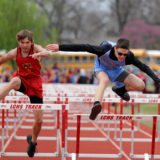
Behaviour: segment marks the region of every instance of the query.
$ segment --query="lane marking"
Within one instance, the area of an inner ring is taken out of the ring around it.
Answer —
[[[109,138],[109,140],[119,151],[120,149],[120,148],[112,139],[108,137],[106,133],[98,127],[95,123],[91,121],[92,124],[97,128],[98,128],[98,129],[105,137]],[[129,156],[122,150],[122,153],[127,160],[131,160]]]
[[[14,136],[14,129],[13,132],[11,135],[12,136],[8,136],[10,137],[7,141],[4,146],[4,152],[8,146],[13,138]],[[25,114],[24,116],[21,120],[20,122],[17,126],[15,131],[17,132],[17,130],[18,130],[20,126],[23,122],[26,116]]]

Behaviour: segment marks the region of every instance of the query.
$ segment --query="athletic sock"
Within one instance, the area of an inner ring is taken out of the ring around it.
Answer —
[[[100,104],[100,101],[95,101],[94,103],[94,107],[96,104]]]

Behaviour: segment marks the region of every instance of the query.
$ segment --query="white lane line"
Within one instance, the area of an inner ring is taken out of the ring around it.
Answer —
[[[92,124],[97,128],[98,128],[98,129],[105,137],[109,138],[109,140],[119,151],[120,149],[120,148],[112,139],[108,137],[106,133],[98,127],[95,123],[91,121]],[[123,151],[122,152],[122,153],[127,160],[131,160],[129,156]]]
[[[14,136],[14,130],[13,133],[12,132],[11,136],[8,137],[10,137],[7,141],[4,146],[4,152],[8,146],[13,138]],[[17,132],[18,129],[23,122],[25,118],[25,115],[17,126],[15,130]]]

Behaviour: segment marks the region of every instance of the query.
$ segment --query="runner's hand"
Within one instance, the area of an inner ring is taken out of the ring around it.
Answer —
[[[47,51],[48,50],[52,50],[51,51],[55,52],[59,51],[59,45],[57,44],[50,44],[46,46]]]
[[[40,53],[35,53],[32,55],[29,56],[32,57],[34,59],[39,59],[40,57]]]
[[[43,52],[34,53],[33,55],[29,55],[34,59],[39,59],[41,57],[46,57],[50,56],[51,52],[50,54],[50,51],[41,51]]]

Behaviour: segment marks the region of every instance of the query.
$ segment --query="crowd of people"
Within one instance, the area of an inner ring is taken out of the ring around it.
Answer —
[[[9,82],[12,76],[12,73],[9,67],[3,68],[2,66],[1,68],[0,81],[1,82]]]
[[[63,83],[82,84],[96,84],[98,83],[96,78],[94,75],[94,71],[95,70],[91,69],[87,71],[83,69],[77,68],[67,69],[58,67],[57,64],[55,64],[50,68],[42,68],[41,73],[41,75],[43,83],[52,83],[54,84],[59,83]],[[150,89],[146,86],[148,86],[146,83],[147,82],[147,78],[145,74],[144,73],[139,71],[140,72],[134,71],[135,70],[131,67],[130,67],[126,69],[135,74],[141,79],[145,82],[146,85],[145,89],[144,89],[143,93],[160,93],[160,89],[159,84],[158,84],[155,82],[151,83],[151,87],[153,84],[153,89]],[[12,70],[8,67],[1,67],[0,78],[0,82],[9,82],[11,79],[13,75],[14,71],[10,71]],[[160,74],[159,72],[155,73],[160,76]]]
[[[49,69],[45,67],[46,68],[42,68],[41,72],[42,82],[45,83],[64,83],[81,84],[96,84],[97,82],[94,76],[94,72],[92,70],[86,71],[83,69],[78,68],[70,69],[61,68],[57,67],[53,67]],[[1,70],[0,78],[0,82],[8,82],[10,81],[12,77],[14,72],[10,70],[11,69],[7,67],[5,68],[2,67]]]
[[[41,74],[43,83],[64,83],[81,84],[95,84],[96,82],[94,75],[94,72],[92,70],[86,71],[83,69],[78,68],[68,69],[63,68],[55,67],[55,65],[50,69],[46,68],[42,69],[42,70]]]

